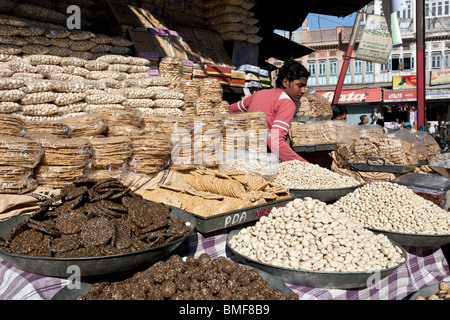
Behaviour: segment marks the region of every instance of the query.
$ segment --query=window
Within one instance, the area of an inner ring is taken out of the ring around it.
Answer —
[[[415,68],[415,61],[414,57],[411,57],[411,70],[414,70]]]
[[[444,15],[449,15],[450,13],[450,1],[444,1]]]
[[[432,57],[431,67],[434,69],[440,69],[441,67],[441,55],[439,54],[433,54]]]
[[[390,58],[386,64],[381,64],[381,71],[382,71],[386,72],[390,70],[390,60],[391,62]]]
[[[444,64],[445,68],[449,68],[450,66],[450,53],[446,52],[444,58]]]
[[[364,81],[365,83],[374,82],[374,75],[373,66],[373,62],[367,61],[365,63],[365,70]]]
[[[389,69],[394,70],[399,70],[400,65],[400,61],[399,57],[395,57],[394,59],[394,56],[391,60],[391,68]]]
[[[411,57],[404,57],[403,60],[403,70],[410,70],[412,69],[411,65],[412,67],[411,61]]]
[[[406,8],[402,10],[401,15],[400,17],[400,13],[400,11],[398,17],[400,18],[407,19],[411,19],[411,1],[406,1],[407,8],[406,6]]]
[[[353,82],[352,81],[352,64],[349,64],[348,67],[344,80],[344,82],[345,84]]]
[[[336,59],[331,59],[333,60],[329,60],[329,84],[337,84],[338,74],[337,67],[338,69],[338,63]]]
[[[318,84],[321,85],[326,85],[327,83],[327,61],[325,60],[319,60],[318,75],[319,75]]]
[[[316,86],[316,61],[308,61],[308,69],[310,73],[310,77],[308,79],[308,85],[314,86],[315,84]]]
[[[361,60],[354,60],[354,82],[357,83],[361,83],[362,81],[363,65]]]

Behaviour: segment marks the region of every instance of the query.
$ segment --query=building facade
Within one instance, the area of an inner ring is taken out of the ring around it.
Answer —
[[[357,29],[356,42],[345,78],[343,89],[339,102],[345,104],[349,112],[348,121],[353,124],[359,122],[359,117],[364,114],[368,114],[373,124],[379,116],[384,119],[388,126],[393,126],[393,122],[397,119],[416,123],[416,24],[415,0],[406,0],[407,8],[397,13],[402,39],[402,43],[393,46],[388,63],[382,64],[354,59],[364,27],[364,21],[369,14],[383,15],[381,0],[376,0],[366,6],[362,24]],[[450,0],[428,0],[425,5],[426,77],[426,118],[428,122],[450,121]],[[331,102],[349,42],[353,27],[338,26],[334,29],[314,30],[309,30],[305,20],[302,28],[299,32],[294,32],[291,39],[316,50],[312,54],[298,59],[310,70],[311,76],[308,82],[309,88],[315,90],[320,94],[326,96]]]

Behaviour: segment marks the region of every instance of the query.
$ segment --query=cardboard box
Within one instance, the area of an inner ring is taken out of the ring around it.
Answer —
[[[260,71],[260,67],[247,64],[243,65],[241,65],[238,70],[255,73],[259,75]]]
[[[229,84],[233,87],[243,87],[241,88],[245,87],[245,79],[239,79],[231,78],[231,83]]]
[[[246,81],[245,86],[245,87],[250,88],[260,88],[260,82],[254,81]]]
[[[245,80],[246,76],[246,73],[244,71],[236,70],[232,70],[231,77],[234,79],[240,79]]]
[[[264,69],[260,69],[260,71],[259,75],[263,77],[268,77],[269,75],[269,71]]]
[[[137,57],[143,58],[154,61],[159,61],[159,57],[160,58],[157,52],[147,52],[139,51],[134,53],[134,56]]]
[[[208,75],[219,76],[226,77],[230,77],[231,79],[232,70],[231,68],[218,66],[212,65],[207,65],[206,67],[206,71]]]

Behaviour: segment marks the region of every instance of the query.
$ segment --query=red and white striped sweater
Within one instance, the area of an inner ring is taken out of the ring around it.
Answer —
[[[283,89],[275,88],[262,90],[255,93],[236,103],[230,105],[230,113],[247,112],[264,112],[266,115],[267,127],[269,131],[268,144],[269,149],[278,156],[281,161],[298,160],[308,162],[293,151],[287,143],[286,139],[292,119],[296,110],[295,102],[287,95]]]

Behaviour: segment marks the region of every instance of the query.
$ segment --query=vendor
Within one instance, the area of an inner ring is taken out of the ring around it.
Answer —
[[[332,120],[336,120],[347,121],[347,109],[342,105],[336,104],[332,104],[334,105],[331,105],[333,115],[332,116]]]
[[[230,113],[245,112],[264,112],[266,115],[267,126],[269,133],[267,144],[272,153],[275,153],[281,161],[299,160],[304,162],[308,162],[298,155],[287,143],[286,139],[291,123],[296,111],[296,104],[305,93],[307,82],[310,75],[309,71],[299,62],[293,59],[286,61],[279,70],[276,82],[276,88],[261,90],[236,103],[230,105]]]
[[[358,125],[368,125],[369,121],[369,119],[367,115],[363,115],[361,116],[360,117],[360,123],[359,121]]]

